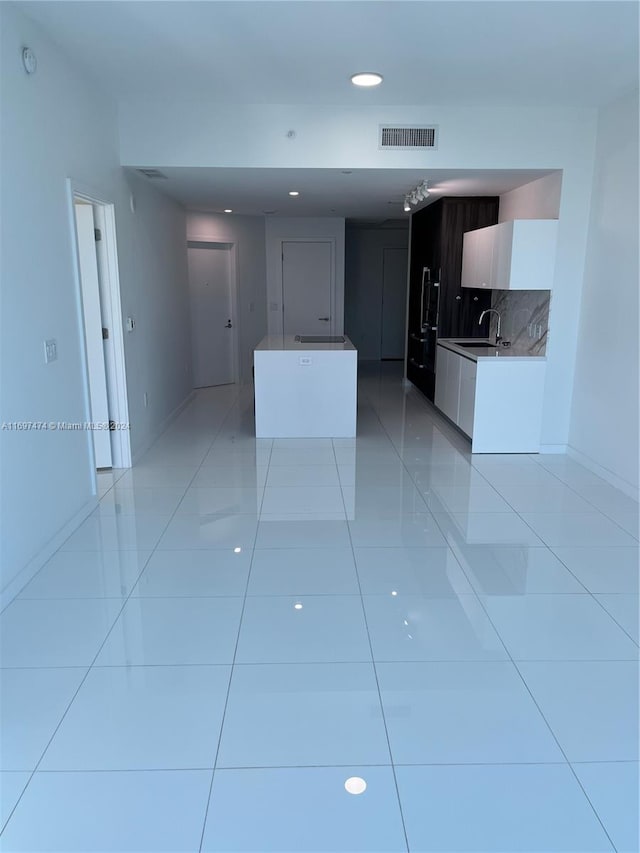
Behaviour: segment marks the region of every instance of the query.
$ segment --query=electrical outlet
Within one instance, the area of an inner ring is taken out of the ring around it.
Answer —
[[[279,310],[279,303],[277,302],[270,302],[270,310],[271,312],[275,312]]]
[[[147,392],[144,392],[143,397],[144,406],[145,408],[148,407],[148,396]]]
[[[299,364],[302,366],[308,366],[312,364],[312,358],[308,356],[300,356],[299,359]]]
[[[56,339],[49,339],[44,341],[45,363],[49,363],[57,360],[57,343]]]

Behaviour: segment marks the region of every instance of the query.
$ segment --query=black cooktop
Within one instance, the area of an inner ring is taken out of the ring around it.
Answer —
[[[295,341],[302,343],[344,343],[346,339],[342,336],[334,336],[312,335],[295,335]]]

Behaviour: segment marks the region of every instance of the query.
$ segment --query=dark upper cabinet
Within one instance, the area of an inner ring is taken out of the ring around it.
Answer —
[[[433,401],[435,386],[435,342],[438,337],[487,337],[489,332],[489,317],[479,326],[478,321],[481,312],[490,306],[491,294],[486,291],[461,287],[463,234],[467,231],[498,223],[499,197],[462,197],[458,198],[442,198],[412,215],[410,253],[410,275],[407,376]],[[437,329],[425,324],[425,303],[432,303],[436,292],[438,296]]]

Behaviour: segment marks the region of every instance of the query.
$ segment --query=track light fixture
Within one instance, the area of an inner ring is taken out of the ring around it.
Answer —
[[[428,183],[426,179],[425,179],[406,195],[404,199],[404,212],[410,212],[410,205],[416,205],[427,198],[429,194]]]

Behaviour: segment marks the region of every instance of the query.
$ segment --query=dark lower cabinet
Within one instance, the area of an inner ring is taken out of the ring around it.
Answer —
[[[438,337],[487,337],[489,332],[489,317],[479,326],[478,321],[481,312],[491,304],[491,291],[461,288],[463,234],[467,231],[498,223],[499,197],[452,197],[439,200],[412,215],[410,253],[410,276],[407,377],[433,402],[435,391],[435,364],[436,342]]]

